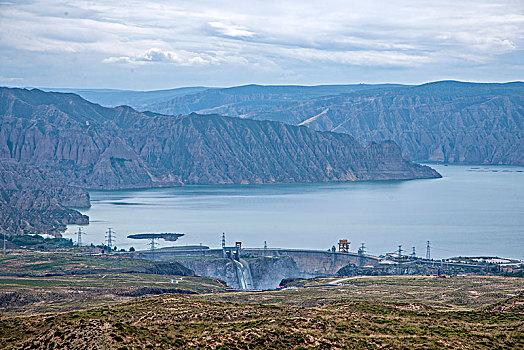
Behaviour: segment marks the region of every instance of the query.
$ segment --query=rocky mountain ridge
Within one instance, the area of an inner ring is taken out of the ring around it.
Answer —
[[[72,184],[83,187],[108,189],[196,184],[299,182],[429,178],[439,176],[433,169],[403,160],[396,144],[391,142],[373,143],[365,148],[346,134],[321,132],[271,121],[259,121],[210,115],[191,115],[171,116],[138,112],[129,107],[106,108],[88,102],[73,94],[46,93],[39,90],[0,89],[2,123],[0,133],[0,158],[10,159],[40,167],[58,174]]]
[[[333,93],[329,96],[286,95],[282,87],[261,87],[249,90],[244,87],[204,91],[146,105],[141,107],[159,113],[176,114],[189,111],[200,113],[219,113],[223,115],[261,120],[273,120],[291,124],[307,126],[315,130],[347,133],[362,144],[392,140],[399,144],[405,157],[411,160],[463,164],[501,164],[524,165],[524,83],[486,84],[443,81],[414,86],[371,86],[350,92]],[[280,90],[284,95],[279,98]]]
[[[150,111],[173,115],[193,113],[206,114],[216,114],[242,117],[271,111],[277,108],[318,98],[348,93],[390,88],[407,87],[406,85],[392,84],[367,84],[333,85],[304,86],[296,85],[281,85],[267,86],[252,84],[248,85],[225,88],[211,88],[193,93],[175,96],[170,99],[164,98],[137,106],[140,111]]]
[[[206,87],[184,87],[165,90],[142,91],[103,89],[42,88],[42,90],[50,92],[57,92],[74,93],[89,101],[107,107],[116,107],[122,105],[127,105],[139,111],[147,111],[150,105],[158,104],[171,109],[162,114],[187,114],[200,110],[212,113],[211,109],[217,106],[218,101],[223,104],[225,99],[234,104],[256,101],[264,111],[267,106],[307,100],[309,99],[371,89],[407,86],[398,84],[361,84],[304,86],[298,85],[277,85],[269,86],[251,84],[226,88]],[[223,110],[214,110],[215,114],[223,114]],[[185,96],[192,96],[187,99],[177,99]]]

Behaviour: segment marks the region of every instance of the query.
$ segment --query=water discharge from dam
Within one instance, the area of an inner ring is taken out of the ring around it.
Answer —
[[[251,276],[251,272],[249,268],[249,264],[245,261],[239,260],[241,261],[233,260],[236,265],[238,278],[240,282],[241,286],[241,289],[246,290],[252,290],[254,289],[254,285],[253,280]]]
[[[423,256],[427,239],[432,242],[432,257],[436,258],[463,255],[496,255],[524,259],[524,167],[496,166],[455,166],[431,165],[443,175],[443,179],[350,183],[197,186],[143,190],[91,191],[92,207],[81,212],[90,216],[91,224],[83,229],[88,233],[84,237],[85,242],[99,244],[104,241],[104,234],[109,226],[116,230],[116,247],[147,249],[146,242],[138,242],[126,239],[127,234],[142,232],[182,232],[187,234],[174,245],[197,244],[219,247],[222,231],[227,233],[228,244],[241,240],[244,247],[262,247],[267,240],[269,247],[317,249],[327,250],[341,238],[347,238],[352,242],[350,250],[356,252],[361,242],[365,242],[369,253],[377,255],[394,251],[400,243],[408,250],[414,245],[418,254]],[[70,226],[65,236],[73,238],[78,227]],[[161,243],[160,246],[168,246],[172,243]]]

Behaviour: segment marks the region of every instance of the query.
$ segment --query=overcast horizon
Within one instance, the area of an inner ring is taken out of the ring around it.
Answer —
[[[376,1],[372,3],[329,0],[317,6],[314,2],[294,1],[249,1],[241,3],[226,1],[219,4],[207,0],[184,1],[106,1],[100,4],[90,1],[43,0],[0,1],[0,86],[90,89],[157,90],[191,86],[224,87],[252,84],[269,85],[318,85],[376,83],[419,84],[442,80],[455,80],[473,82],[507,82],[524,80],[524,3],[520,1],[418,1]]]

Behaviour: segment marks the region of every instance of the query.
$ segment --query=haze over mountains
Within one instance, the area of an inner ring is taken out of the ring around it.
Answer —
[[[415,86],[385,84],[381,85],[287,86],[265,86],[251,85],[219,89],[214,88],[191,92],[187,90],[174,90],[172,97],[165,90],[157,93],[163,94],[150,103],[141,98],[131,105],[141,110],[147,110],[163,114],[214,113],[229,116],[264,120],[274,120],[296,125],[304,125],[315,130],[347,133],[364,145],[373,141],[393,140],[400,146],[405,157],[412,160],[461,164],[503,164],[524,165],[523,125],[524,121],[524,83],[488,84],[466,83],[451,81],[443,81]],[[91,95],[97,101],[113,105],[122,99],[116,99],[112,102],[109,95],[101,93],[95,96]],[[150,96],[156,92],[141,92]],[[78,92],[88,98],[87,92]]]
[[[196,114],[173,116],[139,112],[129,107],[106,108],[89,102],[74,94],[51,93],[35,90],[0,88],[0,162],[13,164],[2,168],[0,188],[10,189],[5,194],[2,217],[9,215],[7,211],[18,211],[22,216],[26,209],[34,216],[34,211],[23,204],[25,200],[15,200],[28,185],[22,183],[13,187],[12,172],[19,173],[18,167],[26,167],[27,171],[40,172],[42,180],[30,188],[41,192],[25,192],[24,198],[50,196],[58,206],[54,209],[66,221],[76,222],[83,219],[74,216],[64,207],[74,199],[85,196],[84,188],[111,189],[168,186],[187,184],[226,184],[292,182],[343,181],[427,178],[439,177],[439,173],[428,167],[418,165],[402,158],[400,150],[396,144],[390,141],[362,146],[351,136],[338,133],[322,132],[272,121],[260,121],[209,115]],[[45,229],[23,224],[24,218],[20,218],[17,231]],[[29,174],[24,180],[29,181],[35,176]],[[58,191],[62,187],[77,190]],[[44,212],[50,205],[41,208]],[[54,232],[46,226],[47,232]]]
[[[114,89],[83,89],[61,88],[53,88],[49,89],[43,88],[40,90],[51,92],[73,93],[77,94],[87,100],[94,103],[109,107],[114,107],[123,105],[127,105],[139,110],[140,107],[159,102],[176,97],[195,93],[209,89],[205,87],[188,87],[186,88],[177,88],[165,90],[143,91],[120,90]]]

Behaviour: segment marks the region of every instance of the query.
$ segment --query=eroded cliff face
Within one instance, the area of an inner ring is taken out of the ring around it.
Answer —
[[[196,275],[205,277],[216,278],[226,283],[231,288],[239,290],[241,289],[241,283],[238,278],[237,268],[231,259],[223,258],[218,258],[216,259],[197,260],[193,259],[183,259],[177,260],[178,263],[195,272]]]
[[[327,89],[324,96],[291,96],[286,100],[278,93],[286,87],[260,87],[256,90],[243,88],[207,90],[142,107],[155,112],[176,114],[181,112],[218,113],[234,117],[274,120],[296,125],[303,125],[316,130],[342,132],[351,135],[362,144],[392,140],[399,144],[405,157],[412,160],[454,163],[495,164],[524,165],[524,83],[490,84],[479,84],[445,81],[415,86],[395,86],[367,87],[363,90],[343,93]]]
[[[0,89],[1,130],[0,135],[0,158],[6,158],[33,165],[62,176],[70,183],[79,186],[108,189],[136,187],[169,186],[180,184],[203,184],[341,181],[428,178],[440,176],[433,169],[403,160],[399,148],[390,142],[373,144],[365,149],[349,135],[316,131],[303,127],[297,127],[276,122],[247,120],[210,115],[166,116],[140,113],[128,107],[106,108],[92,104],[73,94],[46,93],[38,90]]]
[[[86,190],[77,187],[60,184],[51,176],[42,170],[29,166],[11,161],[0,160],[0,233],[12,234],[45,233],[58,235],[65,230],[67,224],[88,224],[89,218],[75,210],[69,209],[68,206],[83,207],[89,206],[89,196]]]
[[[281,116],[287,115],[282,121],[306,125],[316,130],[325,130],[348,133],[362,143],[385,140],[394,140],[401,148],[406,158],[421,161],[426,161],[465,164],[505,164],[524,165],[524,87],[519,94],[516,92],[506,95],[491,94],[478,96],[452,96],[441,94],[432,95],[410,90],[363,96],[343,96],[322,101],[314,101],[281,113],[270,113],[265,116],[270,119],[282,120]],[[309,116],[320,114],[320,116],[308,122]],[[292,114],[294,121],[286,120]],[[256,117],[265,118],[264,114]]]
[[[305,272],[300,271],[295,261],[290,256],[284,256],[282,257],[263,257],[255,259],[249,261],[249,266],[255,290],[256,289],[264,290],[277,288],[282,280],[287,278],[304,277],[308,276]]]

